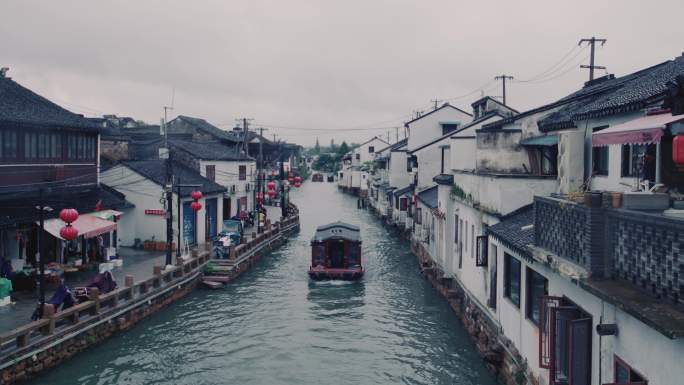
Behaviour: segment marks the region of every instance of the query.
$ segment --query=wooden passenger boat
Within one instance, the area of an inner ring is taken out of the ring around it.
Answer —
[[[323,182],[324,180],[323,175],[320,173],[314,173],[312,176],[312,181],[315,182]]]
[[[311,242],[312,250],[312,257],[309,272],[310,279],[321,280],[337,279],[344,280],[355,280],[361,278],[365,272],[362,265],[360,230],[357,226],[338,221],[318,227]]]

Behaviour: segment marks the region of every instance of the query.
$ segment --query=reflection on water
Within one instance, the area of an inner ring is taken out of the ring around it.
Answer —
[[[310,282],[307,297],[309,304],[309,311],[316,319],[335,318],[335,317],[349,320],[354,319],[362,319],[363,315],[365,302],[364,299],[365,293],[363,280],[357,282],[343,281],[328,281]]]
[[[337,192],[333,183],[308,183],[291,197],[301,208],[301,232],[281,248],[262,260],[235,283],[220,291],[198,291],[115,338],[80,355],[36,380],[35,384],[256,384],[448,384],[495,384],[468,338],[446,303],[419,274],[415,258],[410,254],[408,245],[386,229],[371,214],[356,209],[356,199]],[[310,257],[310,240],[317,225],[340,220],[361,226],[365,275],[359,282],[310,281],[307,274]]]

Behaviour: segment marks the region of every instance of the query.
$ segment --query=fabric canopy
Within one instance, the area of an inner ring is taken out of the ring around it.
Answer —
[[[86,214],[87,215],[98,217],[98,218],[110,221],[114,221],[115,217],[117,220],[122,214],[122,212],[114,210],[108,209],[109,210],[104,210]]]
[[[530,146],[552,146],[558,144],[558,135],[548,135],[544,136],[540,136],[525,139],[520,142],[521,145]]]
[[[684,115],[673,116],[670,112],[666,114],[660,114],[643,116],[632,120],[597,132],[592,135],[592,146],[595,147],[605,146],[613,144],[642,144],[659,143],[663,135],[663,129],[666,125],[680,120],[684,120]]]
[[[78,230],[78,235],[87,238],[92,238],[104,233],[117,229],[117,223],[86,214],[87,215],[80,215],[76,221],[71,224]],[[60,235],[60,230],[65,224],[62,220],[58,218],[44,220],[44,229],[58,239],[63,239]]]

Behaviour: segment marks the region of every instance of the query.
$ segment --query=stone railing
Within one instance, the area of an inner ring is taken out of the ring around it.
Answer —
[[[0,335],[0,369],[7,364],[7,359],[26,351],[58,339],[63,336],[85,328],[125,308],[146,303],[153,297],[164,294],[168,290],[177,289],[191,281],[199,272],[200,268],[208,259],[208,254],[195,252],[195,257],[185,261],[180,259],[177,265],[164,270],[159,266],[155,266],[153,276],[135,283],[132,275],[125,276],[125,286],[101,295],[96,288],[89,288],[89,300],[62,311],[54,312],[51,306],[46,306],[44,318],[32,322]]]

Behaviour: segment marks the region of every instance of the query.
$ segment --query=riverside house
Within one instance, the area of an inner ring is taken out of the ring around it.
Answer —
[[[435,269],[456,290],[464,293],[467,312],[486,320],[496,339],[506,346],[506,363],[535,383],[559,384],[598,384],[627,383],[676,384],[684,377],[684,368],[678,363],[684,351],[684,316],[681,292],[684,287],[679,257],[684,231],[684,218],[681,214],[682,168],[673,161],[672,142],[681,131],[682,80],[684,76],[684,58],[680,57],[622,77],[606,76],[586,83],[583,88],[553,103],[489,123],[476,131],[468,146],[463,139],[451,138],[451,170],[434,178],[439,185],[439,206],[444,208],[447,225],[435,238],[444,240],[445,258],[423,246],[421,253],[434,261]]]
[[[0,77],[0,257],[10,260],[15,271],[26,267],[28,274],[32,274],[31,267],[37,267],[38,237],[42,237],[46,262],[56,262],[62,265],[87,262],[97,259],[102,260],[116,253],[117,240],[116,231],[120,211],[131,206],[124,195],[101,183],[99,169],[100,128],[81,116],[68,111],[15,82],[2,71]],[[76,225],[81,235],[69,246],[58,236],[62,222],[57,218],[62,208],[76,208],[81,215]],[[41,231],[37,224],[41,202],[44,207],[45,231]],[[108,255],[100,255],[101,250],[94,240],[100,235]],[[15,283],[15,289],[23,286]]]
[[[122,217],[119,234],[120,242],[123,246],[134,246],[146,241],[155,241],[166,240],[166,225],[164,200],[165,196],[164,188],[166,181],[166,161],[162,159],[130,161],[122,162],[102,172],[102,179],[126,195],[127,199],[135,204],[135,208]],[[223,196],[226,191],[225,187],[201,175],[198,171],[178,162],[173,162],[172,167],[174,175],[180,179],[181,184],[196,185],[198,187],[180,187],[180,196],[177,190],[173,191],[174,215],[178,215],[178,204],[180,200],[181,248],[190,247],[210,241],[217,233],[223,220]],[[199,202],[202,204],[202,209],[195,213],[191,208],[192,199],[190,195],[193,190],[200,190],[203,195]],[[174,234],[178,234],[178,223],[173,221]],[[178,244],[176,237],[174,244]]]

